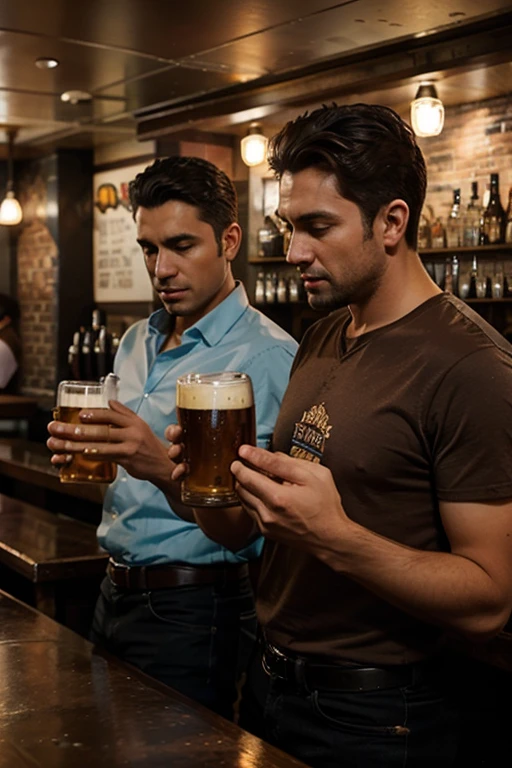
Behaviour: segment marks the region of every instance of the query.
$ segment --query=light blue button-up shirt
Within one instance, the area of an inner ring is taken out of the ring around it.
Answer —
[[[158,354],[169,332],[169,316],[163,308],[130,327],[122,339],[115,361],[115,371],[120,377],[120,400],[147,422],[155,434],[165,442],[164,431],[169,424],[176,422],[176,378],[190,372],[208,373],[230,370],[248,373],[252,380],[255,398],[258,446],[266,447],[271,436],[297,346],[296,341],[269,319],[249,305],[244,287],[239,283],[234,291],[218,306],[183,333],[180,346]],[[237,553],[232,553],[206,537],[197,525],[183,520],[173,512],[164,494],[151,483],[133,478],[119,466],[117,478],[108,488],[105,499],[102,520],[98,530],[99,543],[119,562],[141,565],[175,562],[197,564],[246,561],[259,555],[262,544],[261,538]]]

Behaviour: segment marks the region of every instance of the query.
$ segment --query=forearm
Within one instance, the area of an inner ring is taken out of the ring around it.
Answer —
[[[170,474],[161,473],[158,480],[158,486],[164,493],[172,510],[183,520],[197,524],[206,536],[217,543],[235,552],[246,546],[258,533],[257,527],[252,519],[241,506],[223,507],[193,507],[183,504],[181,500],[181,481],[171,481]]]
[[[238,551],[243,548],[258,535],[257,526],[241,505],[224,508],[194,508],[194,519],[208,538],[234,552]]]
[[[511,609],[510,602],[483,568],[467,557],[449,553],[420,551],[394,542],[351,522],[343,528],[343,533],[335,540],[326,541],[315,554],[333,570],[341,572],[395,606],[427,622],[442,626],[476,640],[484,640],[493,636],[505,624]]]

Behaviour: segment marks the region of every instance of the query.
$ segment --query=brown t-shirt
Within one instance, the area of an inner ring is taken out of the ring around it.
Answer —
[[[505,339],[462,302],[448,294],[438,294],[398,321],[343,344],[343,332],[350,319],[347,309],[336,311],[310,328],[300,347],[274,432],[273,449],[329,466],[349,517],[372,531],[420,550],[443,551],[450,549],[440,521],[438,501],[484,501],[512,498],[512,348]],[[285,649],[339,662],[386,664],[410,663],[431,654],[440,639],[441,631],[406,614],[347,577],[337,573],[309,554],[269,541],[265,548],[258,602],[258,614],[269,641]]]

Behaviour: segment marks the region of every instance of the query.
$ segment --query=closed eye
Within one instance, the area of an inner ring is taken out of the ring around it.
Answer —
[[[308,233],[315,237],[320,237],[325,234],[331,229],[331,225],[327,224],[311,224],[307,227]]]

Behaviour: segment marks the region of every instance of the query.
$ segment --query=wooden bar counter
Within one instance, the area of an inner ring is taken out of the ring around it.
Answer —
[[[35,610],[0,592],[0,768],[115,768],[123,766],[142,768],[286,768],[300,768],[303,764],[284,754],[186,698],[118,661],[97,653],[89,642]]]
[[[36,399],[20,395],[4,394],[0,394],[0,420],[28,419],[36,412],[38,403]]]

